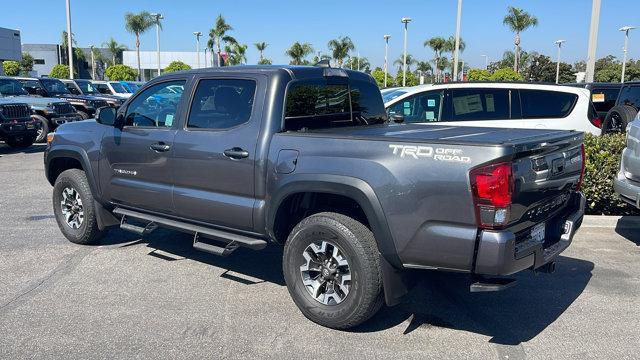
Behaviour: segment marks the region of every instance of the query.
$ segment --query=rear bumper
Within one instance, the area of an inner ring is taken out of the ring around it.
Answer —
[[[569,211],[557,216],[553,220],[561,231],[556,234],[547,232],[547,237],[560,237],[557,241],[547,245],[548,238],[544,243],[528,241],[517,241],[516,234],[510,231],[492,231],[484,230],[480,232],[478,249],[475,264],[474,273],[482,275],[505,276],[527,269],[536,269],[552,261],[569,246],[575,233],[580,226],[584,215],[585,197],[580,193],[575,193],[572,197]]]
[[[614,180],[614,191],[620,196],[621,200],[630,204],[640,209],[640,183],[632,180],[627,179],[625,175],[623,170],[620,170],[616,176]]]

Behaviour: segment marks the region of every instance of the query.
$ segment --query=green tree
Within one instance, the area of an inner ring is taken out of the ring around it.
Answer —
[[[419,85],[419,80],[415,73],[407,71],[406,76],[406,82],[405,86],[414,86]],[[403,75],[401,71],[396,74],[395,83],[398,86],[402,86],[403,76]]]
[[[379,88],[384,88],[384,80],[385,74],[383,69],[382,71],[382,69],[378,67],[372,71],[371,75],[375,80]],[[394,81],[393,77],[389,74],[387,72],[387,86],[392,86],[394,85]]]
[[[74,69],[74,74],[78,74],[80,70],[81,66],[81,62],[85,61],[85,55],[82,49],[76,48],[77,44],[74,37],[74,35],[72,32],[72,49]],[[61,37],[61,53],[62,63],[65,64],[69,62],[68,51],[68,39],[67,32],[63,30]]]
[[[450,69],[451,69],[451,73],[453,73],[454,63],[455,41],[455,37],[454,36],[450,36],[445,42],[444,51],[451,54],[451,59],[449,63]],[[466,48],[466,44],[462,38],[460,38],[459,41],[459,52],[462,53]]]
[[[21,70],[20,64],[19,62],[10,60],[8,60],[3,62],[3,65],[4,71],[7,76],[18,76],[20,73],[20,68]]]
[[[359,69],[364,72],[370,72],[370,66],[371,66],[369,61],[366,57],[362,57],[355,56],[348,58],[346,64],[345,62],[345,67],[347,67],[351,69],[357,70]]]
[[[556,62],[552,61],[550,57],[543,55],[538,55],[532,58],[531,65],[528,72],[527,77],[528,80],[538,82],[555,82],[556,72]],[[564,83],[575,82],[576,80],[574,73],[570,64],[564,63],[560,63],[559,83]]]
[[[342,67],[345,58],[349,57],[349,52],[354,50],[355,46],[349,36],[339,37],[340,38],[330,40],[328,43],[328,47],[332,53],[332,57],[337,63],[338,67]]]
[[[246,57],[246,51],[248,47],[247,45],[240,44],[236,42],[229,46],[229,45],[225,46],[225,51],[228,55],[228,61],[229,65],[240,65],[246,62],[247,58]]]
[[[141,12],[136,14],[132,13],[125,13],[125,29],[130,33],[135,35],[136,39],[136,44],[138,76],[138,80],[140,80],[141,71],[140,48],[140,35],[145,32],[155,24],[156,22],[155,18],[152,17],[150,13],[146,11]]]
[[[138,76],[136,70],[126,65],[121,64],[117,64],[108,67],[105,72],[106,76],[111,80],[116,81],[131,81],[135,80]]]
[[[223,65],[221,61],[221,54],[222,44],[224,43],[225,47],[233,44],[237,43],[235,38],[226,34],[234,29],[233,27],[227,23],[224,17],[220,13],[217,17],[213,28],[210,29],[209,35],[209,39],[207,45],[211,52],[214,53],[214,45],[217,50],[217,57],[219,66]]]
[[[259,66],[260,65],[270,65],[272,64],[272,60],[267,58],[263,58],[258,61]]]
[[[490,81],[491,79],[492,74],[487,70],[483,69],[470,69],[467,74],[468,81]]]
[[[538,19],[520,8],[509,6],[507,15],[503,18],[503,24],[509,27],[511,31],[515,33],[514,43],[515,47],[515,55],[513,64],[513,68],[517,73],[520,70],[519,65],[520,47],[521,41],[520,34],[529,27],[538,26]]]
[[[406,60],[407,72],[411,72],[411,66],[416,63],[416,61],[412,55],[408,53],[407,52]],[[404,57],[404,55],[400,55],[400,57],[393,62],[393,64],[398,66],[398,73],[402,76]]]
[[[27,75],[33,70],[34,62],[34,58],[28,53],[24,52],[23,51],[22,56],[20,63],[20,70],[22,74]]]
[[[128,49],[125,45],[121,44],[119,44],[112,36],[109,40],[104,43],[103,44],[103,48],[104,46],[108,50],[112,57],[111,61],[111,65],[115,65],[117,64],[119,59],[121,60],[122,52]]]
[[[266,42],[258,42],[260,43],[255,43],[254,45],[259,52],[260,54],[258,63],[260,64],[260,61],[264,59],[263,54],[268,45]]]
[[[55,78],[64,79],[68,79],[69,77],[69,66],[67,65],[61,64],[57,64],[55,65],[54,65],[49,75],[50,77]]]
[[[191,68],[189,65],[181,61],[173,61],[162,71],[165,73],[176,72],[174,71],[190,70]]]
[[[310,54],[313,53],[313,47],[308,43],[303,43],[296,42],[284,53],[291,58],[290,64],[295,65],[301,65],[309,62],[304,59]]]
[[[514,70],[510,68],[504,68],[496,70],[491,76],[490,79],[492,81],[522,81],[523,79],[522,75],[521,75]]]
[[[434,59],[434,63],[436,71],[436,81],[440,81],[441,77],[441,70],[444,70],[440,66],[443,51],[445,51],[446,43],[447,45],[447,40],[442,37],[432,37],[423,43],[424,47],[430,47],[433,51],[435,56]]]

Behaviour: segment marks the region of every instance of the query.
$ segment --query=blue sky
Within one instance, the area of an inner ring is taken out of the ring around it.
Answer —
[[[403,27],[399,19],[405,15],[414,19],[409,26],[408,50],[419,60],[433,59],[432,52],[422,46],[425,39],[435,36],[449,36],[455,33],[456,0],[364,1],[276,1],[242,0],[238,1],[172,0],[104,1],[72,0],[72,29],[80,46],[99,45],[111,36],[131,49],[135,49],[135,38],[124,30],[124,13],[145,10],[164,13],[165,17],[161,38],[163,50],[192,51],[196,48],[193,31],[208,32],[218,14],[222,14],[235,29],[231,34],[243,43],[249,44],[248,63],[256,63],[259,54],[251,44],[261,41],[270,43],[265,55],[276,63],[287,63],[288,59],[283,52],[295,41],[311,42],[316,51],[327,52],[326,44],[331,39],[343,35],[351,36],[361,55],[367,57],[374,66],[382,65],[384,57],[384,34],[391,34],[389,53],[391,61],[401,56]],[[572,62],[586,58],[592,0],[463,0],[461,36],[468,45],[461,58],[475,67],[484,67],[484,59],[480,56],[485,53],[492,59],[501,58],[504,51],[513,48],[513,34],[501,23],[509,5],[520,7],[538,17],[539,25],[522,33],[522,47],[526,50],[534,50],[555,57],[555,39],[565,39],[562,56],[564,61]],[[66,24],[65,0],[28,0],[21,3],[34,11],[14,11],[0,20],[0,27],[21,29],[23,43],[57,43]],[[640,0],[602,0],[598,50],[598,57],[610,54],[622,57],[623,34],[616,29],[626,25],[640,25]],[[630,35],[629,58],[640,58],[640,28]],[[150,31],[141,37],[141,50],[155,50],[155,31]]]

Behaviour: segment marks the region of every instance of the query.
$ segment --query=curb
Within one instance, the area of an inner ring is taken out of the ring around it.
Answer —
[[[611,228],[640,229],[640,216],[615,216],[593,215],[585,215],[582,223],[581,227],[592,228]]]

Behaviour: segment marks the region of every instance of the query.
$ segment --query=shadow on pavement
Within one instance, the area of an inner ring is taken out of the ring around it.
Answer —
[[[44,152],[46,148],[46,144],[35,144],[31,146],[26,148],[20,149],[13,148],[3,143],[0,143],[0,155],[6,155],[22,153],[27,154],[39,153]]]
[[[401,304],[394,307],[385,307],[373,318],[352,331],[359,332],[372,332],[381,331],[406,323],[405,335],[420,328],[441,327],[473,332],[489,336],[494,344],[516,345],[534,338],[557,319],[576,299],[584,290],[591,278],[594,264],[588,261],[560,256],[557,261],[557,271],[553,274],[538,274],[528,271],[514,276],[518,281],[517,285],[501,292],[485,293],[469,293],[469,275],[463,274],[422,271],[413,273],[418,282]],[[277,245],[269,246],[264,250],[256,251],[240,248],[228,257],[220,257],[195,250],[191,246],[192,236],[164,229],[159,229],[142,239],[119,230],[113,231],[103,241],[103,245],[122,243],[122,247],[145,243],[152,250],[149,255],[164,258],[153,254],[158,250],[228,270],[220,276],[249,286],[256,283],[231,274],[231,272],[279,285],[285,286],[282,271],[282,247]],[[172,257],[164,260],[176,260]]]
[[[622,216],[618,221],[616,225],[615,232],[619,235],[629,240],[634,243],[638,246],[640,246],[640,217],[636,216]]]

